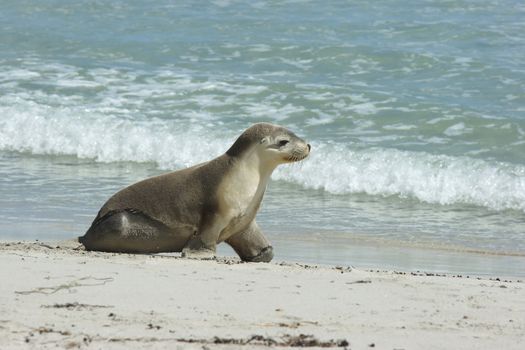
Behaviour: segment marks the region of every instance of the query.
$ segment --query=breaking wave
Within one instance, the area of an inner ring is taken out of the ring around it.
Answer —
[[[312,155],[299,168],[292,166],[280,167],[273,178],[291,182],[310,189],[319,189],[335,194],[365,193],[370,195],[414,198],[424,202],[444,205],[463,203],[486,207],[495,210],[511,209],[525,211],[525,166],[465,157],[455,157],[385,148],[353,149],[350,145],[311,141],[313,148]],[[70,155],[102,162],[129,161],[157,163],[160,168],[169,169],[184,167],[213,158],[226,150],[240,131],[181,121],[154,118],[146,120],[132,120],[65,107],[51,107],[33,102],[25,102],[0,106],[0,150],[4,150],[46,155]]]

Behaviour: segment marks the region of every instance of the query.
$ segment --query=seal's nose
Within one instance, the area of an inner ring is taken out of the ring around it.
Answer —
[[[311,147],[311,146],[312,145],[308,144],[307,145],[309,151],[310,153]]]

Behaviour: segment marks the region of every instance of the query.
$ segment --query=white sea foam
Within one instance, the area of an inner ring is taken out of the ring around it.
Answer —
[[[271,46],[264,44],[258,44],[250,46],[249,51],[256,52],[269,52],[272,50]]]
[[[21,81],[28,80],[40,77],[40,74],[36,72],[33,72],[22,69],[11,69],[10,71],[4,72],[0,78],[0,82],[9,81]]]
[[[444,131],[444,134],[448,136],[458,136],[469,133],[473,130],[471,129],[466,127],[464,123],[460,122],[449,127]]]
[[[316,126],[330,124],[337,118],[334,117],[336,116],[319,113],[319,117],[314,118],[310,118],[304,122],[306,123],[304,124],[311,126]]]
[[[162,168],[174,168],[191,165],[214,157],[221,153],[228,143],[213,137],[213,130],[202,131],[203,126],[188,125],[188,123],[167,122],[159,119],[136,121],[65,107],[51,109],[47,106],[26,103],[23,108],[15,106],[9,107],[0,107],[0,113],[3,117],[0,121],[0,149],[52,155],[72,155],[82,158],[89,158],[102,162],[126,161],[155,162]]]
[[[369,115],[377,113],[380,110],[371,102],[364,102],[366,103],[361,103],[350,106],[349,109],[359,114],[364,115]]]
[[[304,112],[304,107],[287,104],[283,106],[276,106],[269,103],[268,104],[262,103],[254,103],[244,107],[246,114],[254,118],[259,119],[264,118],[262,119],[271,118],[277,121],[281,121],[287,119],[291,114]]]
[[[512,209],[525,211],[525,167],[503,163],[494,163],[466,157],[455,157],[377,148],[364,150],[356,150],[347,145],[320,143],[310,140],[313,145],[312,156],[299,167],[287,166],[279,168],[273,178],[298,184],[306,188],[321,189],[334,194],[366,193],[371,195],[415,198],[424,202],[442,204],[468,203],[496,210]],[[19,104],[13,103],[8,107],[0,105],[0,149],[54,155],[67,154],[103,162],[123,161],[156,162],[161,168],[170,169],[187,166],[210,159],[224,152],[241,130],[228,130],[210,122],[203,124],[193,124],[172,120],[153,119],[137,121],[66,107],[52,108],[32,102]]]
[[[408,198],[415,198],[424,202],[445,205],[464,203],[486,207],[495,210],[513,209],[525,211],[525,167],[501,163],[490,163],[482,160],[465,157],[453,157],[416,152],[408,152],[391,149],[352,150],[347,145],[314,144],[311,158],[304,163],[299,171],[292,167],[283,167],[277,171],[274,178],[296,183],[308,188],[320,189],[337,194],[366,193],[371,195],[388,196],[395,195]]]
[[[387,125],[383,126],[382,128],[386,130],[403,131],[407,131],[413,129],[417,129],[417,126],[415,125],[409,125],[403,124],[397,123],[399,124],[395,124]]]

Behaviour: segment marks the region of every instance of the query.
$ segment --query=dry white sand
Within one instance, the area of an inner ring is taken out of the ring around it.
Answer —
[[[157,256],[95,253],[74,250],[64,244],[18,243],[0,243],[0,349],[86,348],[91,349],[183,349],[232,348],[251,349],[287,346],[312,345],[355,349],[525,349],[525,284],[517,279],[503,280],[470,277],[438,276],[383,271],[379,272],[292,264],[240,263],[236,260],[203,261],[189,260],[167,255]]]

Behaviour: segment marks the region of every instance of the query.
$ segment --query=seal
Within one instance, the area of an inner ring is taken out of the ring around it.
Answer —
[[[280,164],[301,161],[309,155],[311,146],[290,131],[280,126],[264,123],[253,124],[241,134],[226,153],[212,160],[192,167],[143,180],[127,187],[113,195],[102,207],[87,232],[79,240],[87,250],[130,253],[182,252],[183,257],[207,259],[214,258],[217,244],[224,241],[232,247],[243,261],[268,262],[273,258],[273,248],[258,226],[255,219],[272,172]]]

